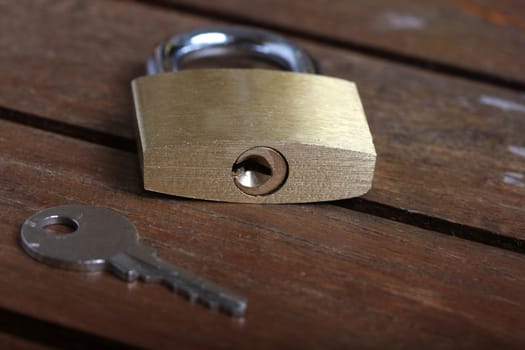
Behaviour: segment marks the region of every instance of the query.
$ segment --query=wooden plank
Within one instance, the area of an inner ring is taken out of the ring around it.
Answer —
[[[272,27],[333,42],[375,54],[405,60],[410,57],[424,61],[436,62],[435,66],[461,67],[465,72],[478,72],[501,77],[508,80],[525,82],[525,71],[522,66],[525,59],[525,5],[519,0],[488,1],[484,0],[436,0],[418,1],[402,0],[398,1],[376,0],[361,2],[338,0],[287,1],[271,0],[258,0],[247,2],[240,0],[226,0],[222,1],[204,0],[162,0],[153,2],[173,4],[176,8],[196,10],[209,15]]]
[[[209,348],[344,348],[348,347],[403,348],[420,346],[467,348],[477,347],[522,348],[525,343],[525,298],[525,278],[522,272],[525,256],[416,228],[330,205],[300,205],[260,206],[178,200],[142,191],[136,155],[0,120],[0,149],[10,151],[0,153],[0,284],[0,307],[103,337],[142,347]],[[80,203],[114,208],[131,219],[142,234],[145,243],[158,249],[160,256],[180,266],[224,285],[249,298],[249,309],[244,319],[233,319],[187,302],[161,286],[125,283],[106,273],[85,273],[52,268],[31,259],[22,250],[17,240],[21,223],[38,209],[67,203]]]
[[[55,349],[59,348],[66,349],[92,349],[96,348],[113,349],[126,348],[121,343],[89,334],[48,322],[44,320],[35,318],[27,317],[4,309],[0,309],[0,347],[3,349]],[[13,284],[13,281],[8,282]]]
[[[40,344],[25,340],[26,339],[16,337],[6,333],[0,333],[0,346],[4,349],[13,349],[11,350],[20,349],[24,349],[28,350],[35,349],[33,350],[42,349],[49,349],[51,348]]]
[[[318,58],[326,74],[353,80],[357,82],[368,117],[378,153],[378,160],[373,190],[364,198],[385,204],[506,235],[525,240],[525,230],[522,219],[525,208],[525,131],[525,97],[513,92],[459,79],[453,79],[307,41],[298,41]],[[23,33],[24,41],[16,35],[2,36],[0,40],[3,50],[0,56],[0,106],[78,127],[87,128],[109,137],[116,135],[132,142],[134,121],[129,81],[142,73],[144,59],[149,55],[155,43],[173,33],[212,23],[205,18],[188,16],[132,2],[80,1],[58,1],[53,3],[21,0],[16,8],[4,3],[0,9],[6,15],[0,26],[4,32]],[[73,129],[74,133],[90,133],[83,129]],[[12,69],[18,65],[25,69]]]

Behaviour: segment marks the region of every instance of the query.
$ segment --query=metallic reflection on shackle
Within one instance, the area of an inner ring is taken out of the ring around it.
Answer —
[[[197,53],[202,56],[217,56],[231,54],[244,54],[258,57],[264,60],[273,62],[290,71],[304,73],[310,73],[314,74],[320,72],[314,60],[303,49],[279,36],[265,31],[252,28],[236,26],[224,26],[199,29],[175,35],[158,46],[151,57],[147,60],[146,67],[148,75],[180,70],[181,60],[190,54]]]

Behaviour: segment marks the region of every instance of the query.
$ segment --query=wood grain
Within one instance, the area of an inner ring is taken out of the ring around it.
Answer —
[[[520,94],[460,79],[453,79],[307,41],[299,41],[317,58],[326,74],[356,81],[368,118],[378,154],[374,186],[367,199],[403,209],[408,213],[419,213],[524,239],[523,215],[525,207],[525,159],[523,155],[525,144],[525,98]],[[20,0],[16,7],[7,2],[0,3],[0,10],[5,14],[0,30],[15,34],[0,36],[0,105],[8,109],[44,118],[40,124],[47,128],[46,120],[63,123],[53,126],[66,132],[74,127],[77,136],[90,139],[89,133],[98,132],[94,138],[115,139],[115,135],[132,143],[133,131],[133,114],[129,81],[143,73],[143,64],[156,42],[173,34],[196,26],[210,24],[210,20],[131,2],[83,1],[61,1],[49,2]]]
[[[267,206],[228,204],[168,198],[143,192],[136,155],[0,120],[0,148],[9,151],[0,153],[0,283],[0,307],[99,336],[143,347],[214,348],[371,348],[444,347],[467,348],[480,347],[523,348],[525,335],[521,330],[525,324],[523,255],[462,240],[329,205],[295,205]],[[158,285],[127,284],[106,273],[84,273],[51,268],[26,257],[17,241],[21,223],[38,209],[66,203],[80,203],[114,208],[131,219],[142,234],[144,243],[157,248],[161,257],[230,288],[249,298],[249,308],[245,319],[233,319],[187,302]]]
[[[493,76],[500,76],[510,81],[515,80],[525,82],[525,71],[522,66],[525,59],[525,6],[520,0],[489,1],[483,0],[443,0],[417,1],[403,0],[399,1],[377,0],[362,2],[339,0],[288,1],[270,0],[254,0],[247,6],[243,0],[165,0],[151,2],[172,4],[177,8],[196,10],[208,15],[272,27],[331,42],[363,51],[400,60],[410,60],[405,57],[444,64],[455,70],[460,67],[467,72],[480,72]]]

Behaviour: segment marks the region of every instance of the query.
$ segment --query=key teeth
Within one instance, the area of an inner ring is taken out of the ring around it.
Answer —
[[[216,285],[212,282],[196,277],[184,270],[175,268],[169,272],[161,272],[162,267],[159,267],[161,261],[155,256],[149,252],[144,253],[142,249],[142,255],[137,256],[125,253],[114,256],[109,262],[108,268],[118,276],[127,281],[134,281],[138,279],[145,282],[159,282],[167,286],[174,292],[184,297],[193,303],[197,302],[206,307],[213,310],[218,310],[232,316],[242,316],[246,312],[247,304],[246,299],[240,297]]]
[[[229,315],[237,317],[242,316],[245,314],[247,308],[247,304],[246,300],[236,301],[232,301],[222,302],[218,300],[211,300],[203,297],[196,292],[189,289],[183,288],[178,288],[170,284],[171,289],[178,294],[184,297],[191,302],[194,303],[196,302],[202,305],[211,310],[223,312]],[[221,295],[221,297],[226,297],[228,296]]]
[[[247,308],[246,305],[246,304],[243,305],[237,308],[225,310],[226,309],[220,309],[224,312],[232,316],[236,317],[240,317],[244,316],[245,313]]]
[[[239,317],[244,315],[247,309],[247,303],[244,299],[243,301],[234,302],[235,305],[224,306],[226,305],[219,305],[220,312],[221,311],[235,317]]]
[[[137,271],[135,270],[128,270],[125,275],[128,282],[132,282],[137,280],[139,277],[139,275]]]
[[[201,298],[199,298],[198,301],[199,303],[212,310],[218,310],[219,308],[219,302],[212,300],[205,299]]]
[[[156,276],[148,275],[141,275],[141,280],[146,283],[157,283],[161,281],[163,279],[161,278]]]
[[[235,317],[240,317],[244,315],[246,311],[247,307],[247,301],[235,302],[230,303],[236,305],[227,305],[216,300],[210,300],[202,298],[198,298],[198,302],[209,309],[215,311],[219,311]]]
[[[171,289],[178,294],[182,296],[188,300],[193,303],[198,300],[198,293],[189,289],[185,288],[178,287],[174,285],[171,285]]]

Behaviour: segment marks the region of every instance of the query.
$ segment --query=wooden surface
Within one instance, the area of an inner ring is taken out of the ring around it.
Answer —
[[[365,2],[340,0],[290,0],[285,2],[277,0],[253,0],[248,7],[243,0],[166,0],[161,1],[180,9],[197,9],[200,13],[213,17],[223,17],[247,24],[267,26],[314,39],[333,43],[376,56],[387,56],[392,59],[424,66],[426,60],[432,69],[475,76],[480,79],[507,86],[522,87],[525,81],[525,73],[523,69],[525,38],[525,4],[519,0],[429,0],[421,1],[399,0],[395,1],[381,0],[370,0]]]
[[[482,229],[520,239],[515,245],[525,246],[525,230],[522,224],[525,187],[518,185],[522,182],[504,181],[513,173],[524,174],[524,157],[510,150],[521,150],[525,145],[524,123],[525,98],[522,93],[497,88],[461,78],[452,78],[384,60],[379,60],[316,42],[297,40],[315,56],[325,73],[356,81],[367,114],[378,155],[373,190],[364,198],[393,207],[424,214],[424,221],[430,217]],[[89,5],[68,0],[63,6],[58,1],[51,6],[46,2],[20,1],[16,8],[4,4],[0,10],[6,14],[2,32],[19,32],[24,34],[24,48],[11,36],[0,37],[3,52],[0,56],[0,106],[29,115],[26,119],[93,140],[127,148],[134,147],[133,105],[129,86],[131,79],[143,74],[144,59],[148,56],[156,43],[174,33],[198,26],[218,23],[208,19],[133,2],[90,1]],[[13,90],[13,84],[25,87]],[[12,69],[17,64],[26,69]]]
[[[1,1],[0,39],[0,229],[0,295],[0,341],[5,347],[20,348],[72,347],[283,348],[523,348],[525,344],[525,272],[525,97],[519,83],[523,78],[523,29],[518,24],[522,8],[509,0],[494,5],[509,24],[500,25],[487,2],[436,0],[419,4],[375,2],[360,7],[350,2],[275,2],[197,1],[16,1]],[[271,206],[213,203],[159,195],[143,191],[134,137],[130,81],[143,73],[143,63],[156,43],[175,33],[197,26],[229,22],[263,24],[304,46],[319,62],[324,73],[357,82],[379,156],[373,188],[364,198],[322,204]],[[144,243],[157,248],[162,257],[250,298],[248,313],[243,319],[233,319],[189,303],[161,286],[123,283],[109,274],[86,274],[50,268],[27,257],[16,242],[22,221],[39,209],[66,203],[77,203],[111,207],[129,217],[143,235]],[[372,19],[386,14],[391,25],[407,14],[426,19],[425,29],[372,31]],[[465,35],[473,40],[465,46]]]

